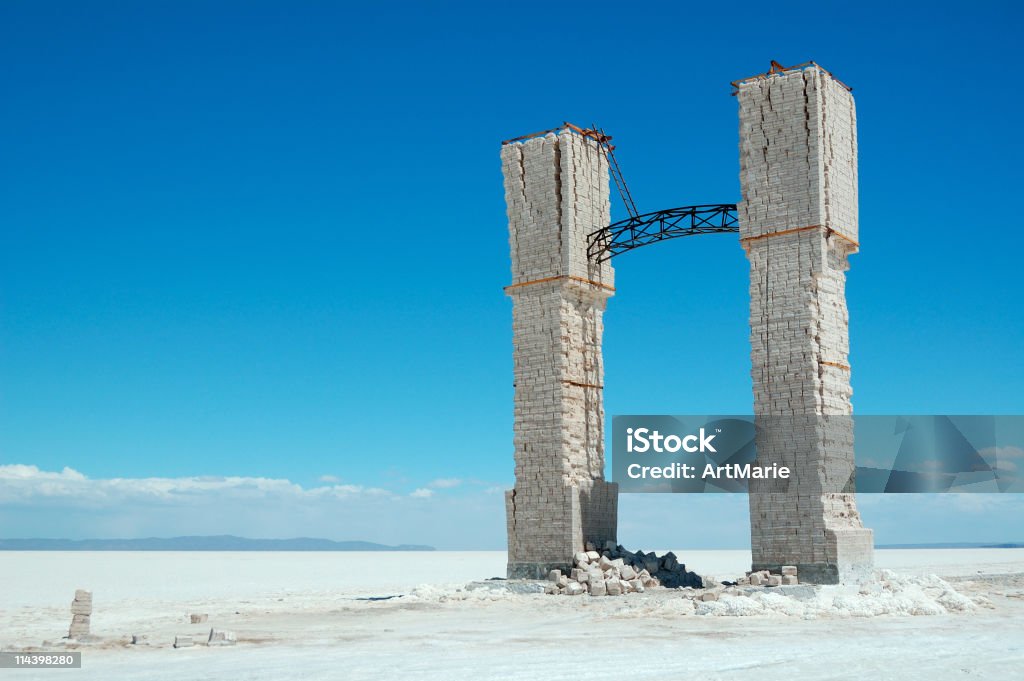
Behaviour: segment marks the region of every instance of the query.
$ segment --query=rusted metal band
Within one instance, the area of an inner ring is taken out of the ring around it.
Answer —
[[[514,289],[531,285],[563,280],[574,281],[598,287],[614,292],[615,288],[605,284],[591,280],[575,276],[567,275],[560,275],[510,285],[505,287],[503,291],[507,292]]]
[[[822,360],[819,360],[819,364],[825,365],[837,368],[843,370],[847,371],[851,371],[850,366],[839,363]]]
[[[741,244],[745,244],[750,242],[768,238],[817,229],[822,225],[811,225],[808,226],[777,231],[740,239]],[[859,249],[859,243],[851,238],[831,228],[825,228],[828,236],[835,235]]]
[[[545,136],[552,133],[557,133],[565,130],[569,130],[584,137],[592,139],[602,145],[608,146],[609,148],[614,149],[610,142],[612,137],[594,129],[586,129],[566,121],[559,127],[553,128],[516,137],[501,142],[502,146],[531,139]]]
[[[740,241],[743,244],[763,239],[811,230],[820,228],[822,225],[811,225],[809,226],[794,228],[772,232],[750,237],[741,238]]]
[[[860,244],[856,241],[849,237],[831,228],[827,228],[830,235],[834,235],[846,241],[855,247],[859,249]]]
[[[565,384],[584,388],[588,388],[603,389],[604,385],[582,383],[568,380],[561,381]]]
[[[764,73],[730,82],[734,89],[733,96],[738,92],[740,85],[769,78],[770,76],[789,73],[794,73],[812,66],[816,68],[825,74],[848,91],[852,92],[853,88],[844,83],[828,70],[813,61],[809,61],[793,66],[786,67],[773,60],[769,71]]]

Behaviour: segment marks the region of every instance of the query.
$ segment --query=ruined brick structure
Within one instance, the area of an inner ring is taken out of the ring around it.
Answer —
[[[872,565],[872,533],[862,527],[852,491],[853,437],[845,279],[848,256],[857,250],[857,158],[854,104],[849,90],[816,64],[780,71],[736,83],[739,103],[742,201],[738,206],[740,241],[750,262],[752,371],[759,460],[789,466],[795,475],[786,486],[752,480],[750,499],[753,570],[798,566],[802,581],[825,583],[858,580]],[[604,481],[602,319],[605,303],[614,291],[612,266],[587,257],[587,235],[609,225],[609,167],[599,142],[571,127],[502,146],[502,160],[509,224],[513,282],[506,290],[513,300],[515,407],[515,488],[506,493],[510,577],[542,578],[552,568],[566,569],[587,541],[598,545],[616,539],[617,485]]]
[[[508,577],[544,577],[551,568],[569,569],[574,552],[582,551],[586,542],[602,543],[616,538],[617,486],[604,480],[604,432],[602,344],[602,317],[606,302],[613,292],[613,272],[609,263],[593,264],[587,259],[587,235],[610,222],[608,163],[597,142],[568,129],[502,147],[502,160],[509,219],[513,282],[506,290],[513,302],[515,410],[514,442],[516,487],[505,494],[509,544]]]
[[[854,468],[848,325],[845,286],[848,257],[858,249],[857,147],[855,106],[850,91],[821,68],[811,66],[738,83],[742,200],[739,206],[740,237],[750,263],[750,314],[754,411],[758,421],[757,447],[759,460],[788,465],[795,475],[784,492],[775,490],[772,483],[751,481],[750,512],[754,569],[776,569],[787,564],[798,565],[802,580],[823,583],[857,580],[872,565],[872,532],[862,527],[851,486]]]

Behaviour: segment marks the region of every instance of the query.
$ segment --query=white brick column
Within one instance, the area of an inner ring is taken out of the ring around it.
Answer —
[[[813,65],[739,83],[742,202],[739,206],[741,240],[750,262],[752,372],[759,462],[789,465],[795,476],[784,490],[771,483],[752,481],[750,499],[753,569],[776,569],[785,564],[798,565],[801,580],[823,583],[854,581],[867,574],[873,563],[872,532],[862,527],[851,486],[854,464],[848,326],[845,285],[848,257],[858,249],[856,113],[851,93],[823,69]]]
[[[596,141],[567,130],[503,146],[501,152],[509,226],[513,283],[505,289],[513,301],[515,420],[514,424],[515,488],[505,493],[509,553],[507,574],[511,578],[540,578],[553,568],[568,569],[574,553],[582,550],[587,540],[599,544],[616,538],[617,486],[604,480],[604,434],[602,340],[602,317],[607,298],[613,294],[613,272],[609,263],[591,264],[586,255],[586,235],[610,223],[608,162]]]

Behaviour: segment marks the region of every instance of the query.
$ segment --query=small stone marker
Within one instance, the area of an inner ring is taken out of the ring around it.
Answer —
[[[90,624],[92,609],[92,592],[80,589],[75,591],[75,597],[71,604],[72,621],[69,630],[68,638],[77,639],[85,637],[90,634]]]
[[[190,624],[198,624],[207,622],[208,618],[208,614],[202,613],[203,614],[194,613],[190,615]]]
[[[178,648],[184,648],[193,646],[193,640],[191,636],[175,636],[173,647],[177,649]]]

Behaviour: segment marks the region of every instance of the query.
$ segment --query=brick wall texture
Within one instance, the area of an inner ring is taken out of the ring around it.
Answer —
[[[753,569],[798,565],[801,581],[833,582],[858,580],[869,573],[872,563],[872,532],[862,526],[851,484],[854,468],[848,320],[845,291],[848,256],[856,251],[858,239],[856,117],[851,93],[825,72],[813,66],[739,84],[741,178],[740,235],[750,263],[750,317],[755,414],[758,422],[757,450],[761,462],[788,465],[795,474],[783,491],[777,483],[752,481],[750,499]]]
[[[503,145],[501,154],[508,213],[513,282],[506,290],[513,300],[515,488],[505,493],[509,552],[508,577],[544,577],[550,568],[569,568],[574,553],[583,550],[587,541],[599,544],[616,538],[617,486],[604,480],[604,432],[602,344],[604,308],[613,290],[613,272],[609,263],[593,264],[586,258],[587,235],[610,222],[608,161],[595,141],[566,130],[519,143]]]

